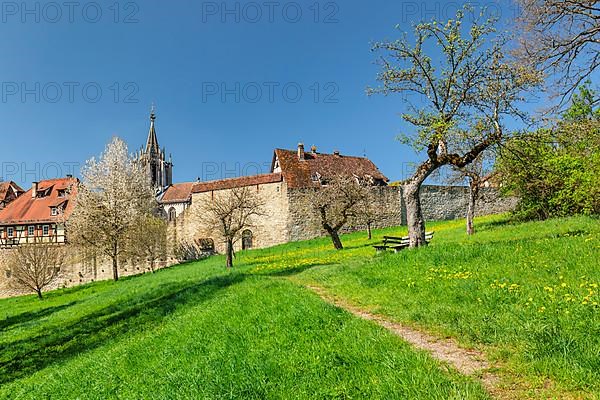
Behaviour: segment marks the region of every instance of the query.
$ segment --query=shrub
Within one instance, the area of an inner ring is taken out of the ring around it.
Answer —
[[[562,120],[550,129],[543,129],[507,143],[503,149],[498,168],[502,175],[504,191],[521,199],[516,211],[517,216],[524,219],[543,219],[578,214],[591,215],[600,213],[600,110],[593,110],[594,93],[586,87],[582,87],[579,95],[575,96],[572,107],[563,115]]]

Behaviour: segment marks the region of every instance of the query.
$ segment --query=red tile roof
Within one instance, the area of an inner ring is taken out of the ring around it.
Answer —
[[[0,182],[0,203],[7,201],[13,201],[14,197],[18,196],[25,191],[15,183],[11,181],[7,182]]]
[[[206,182],[199,182],[195,184],[192,190],[193,193],[199,193],[243,187],[272,183],[281,182],[282,180],[282,175],[278,173],[273,173],[269,174],[265,174],[243,177],[226,179]]]
[[[290,188],[298,188],[314,186],[313,176],[318,173],[321,177],[325,178],[341,174],[350,176],[355,175],[363,178],[368,177],[385,182],[390,180],[382,174],[372,161],[366,158],[334,154],[328,154],[305,152],[305,160],[300,160],[298,156],[298,152],[293,150],[276,149],[274,155],[273,164],[278,160],[285,181]]]
[[[74,178],[61,178],[41,181],[38,185],[38,191],[50,189],[48,195],[43,197],[32,198],[32,194],[31,189],[20,196],[0,212],[0,225],[13,225],[33,223],[40,223],[59,222],[69,217],[73,210],[77,191],[78,179]],[[64,215],[54,216],[51,215],[51,208],[63,203],[67,201],[66,207]],[[58,197],[58,191],[68,189],[65,198]]]
[[[162,196],[160,200],[161,203],[178,203],[187,202],[191,200],[191,195],[195,182],[184,183],[174,184],[168,187],[164,194]]]

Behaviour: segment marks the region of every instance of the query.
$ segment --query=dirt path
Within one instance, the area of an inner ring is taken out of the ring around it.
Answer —
[[[323,288],[312,286],[305,286],[321,297],[324,301],[346,310],[356,316],[376,323],[392,332],[417,348],[428,352],[434,358],[448,364],[461,373],[479,379],[490,395],[495,398],[506,399],[512,399],[515,394],[499,387],[499,378],[488,370],[492,367],[481,352],[461,348],[453,339],[442,339],[391,321],[381,316],[369,313],[343,301],[328,295]]]

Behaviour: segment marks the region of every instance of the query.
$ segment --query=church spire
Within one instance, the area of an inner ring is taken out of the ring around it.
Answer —
[[[160,150],[155,129],[155,121],[156,117],[154,104],[151,109],[150,120],[150,128],[147,141],[146,149],[146,153],[148,154],[152,153],[157,154],[161,151]]]

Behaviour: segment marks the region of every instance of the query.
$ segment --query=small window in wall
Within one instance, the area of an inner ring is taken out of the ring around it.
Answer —
[[[49,225],[44,225],[42,229],[43,233],[43,236],[49,236]]]
[[[242,249],[245,250],[251,249],[253,246],[253,235],[252,231],[248,230],[244,230],[242,233]]]
[[[35,236],[35,227],[33,226],[28,226],[28,237],[32,237]]]
[[[176,211],[174,207],[171,207],[168,212],[168,220],[171,221],[175,221],[177,216],[177,215]]]
[[[8,238],[13,238],[14,236],[14,228],[12,227],[8,227],[7,230],[7,234]]]
[[[196,240],[196,243],[201,250],[202,252],[213,253],[215,252],[215,247],[214,240],[211,238],[203,238]]]

